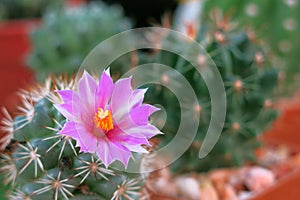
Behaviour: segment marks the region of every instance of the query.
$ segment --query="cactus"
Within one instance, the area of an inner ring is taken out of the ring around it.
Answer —
[[[72,78],[56,78],[52,77],[47,79],[45,84],[42,84],[28,91],[22,90],[21,95],[23,102],[23,106],[18,107],[22,114],[18,115],[13,119],[6,114],[6,119],[2,120],[2,130],[6,130],[10,136],[0,141],[7,147],[0,154],[0,171],[4,178],[4,184],[10,185],[11,189],[8,193],[9,199],[65,199],[111,199],[115,200],[128,199],[137,199],[142,198],[141,189],[144,180],[141,175],[131,174],[106,167],[96,154],[81,152],[72,138],[65,135],[57,134],[62,128],[66,121],[65,117],[53,106],[53,102],[60,102],[60,96],[54,91],[68,89],[73,89],[77,87]]]
[[[260,144],[258,138],[260,134],[270,123],[276,117],[277,113],[272,107],[272,100],[278,82],[279,70],[271,61],[275,59],[271,51],[264,45],[254,37],[254,33],[247,30],[237,29],[234,24],[226,19],[218,18],[209,26],[201,25],[200,31],[190,31],[190,36],[202,45],[216,64],[224,82],[227,98],[227,108],[225,124],[223,131],[216,145],[206,158],[202,159],[198,159],[198,153],[210,120],[210,96],[204,82],[199,73],[195,70],[191,64],[179,56],[169,52],[163,51],[156,51],[151,54],[147,54],[141,53],[140,60],[140,64],[152,62],[159,63],[172,67],[182,74],[187,79],[197,95],[200,106],[190,108],[200,113],[200,124],[197,136],[190,148],[186,151],[184,155],[171,166],[175,172],[201,171],[219,167],[234,166],[242,165],[249,161],[255,161],[254,151]],[[168,118],[163,131],[165,134],[161,139],[161,145],[164,145],[171,141],[180,121],[179,116],[179,106],[177,102],[176,97],[167,90],[160,87],[153,86],[150,95],[148,95],[148,101],[160,104],[166,108]],[[170,44],[169,39],[162,39],[159,43],[162,47],[169,45],[177,45],[177,49],[181,49],[181,55],[188,55],[184,47],[184,42],[174,41]],[[198,63],[200,67],[205,66],[208,61],[205,56],[199,55],[199,58],[194,58]],[[161,78],[172,81],[172,77],[177,77],[170,74],[168,78]],[[193,26],[198,27],[192,24],[189,29],[194,30]]]
[[[297,0],[271,0],[267,1],[251,0],[242,1],[234,0],[219,1],[213,0],[211,1],[206,1],[204,10],[206,11],[204,17],[208,17],[211,10],[216,8],[229,15],[240,24],[249,25],[255,30],[260,37],[264,39],[278,56],[280,65],[284,68],[286,74],[285,83],[289,86],[296,86],[295,83],[299,78],[299,63],[297,57],[299,54],[299,44],[298,34],[300,27],[299,21],[300,15],[298,11],[300,8],[300,2]],[[284,86],[284,92],[289,88]]]
[[[96,45],[111,36],[127,29],[131,28],[131,22],[123,16],[123,13],[119,6],[108,6],[100,2],[98,3],[93,3],[81,7],[71,8],[67,8],[63,10],[51,10],[44,15],[42,21],[42,25],[31,33],[31,37],[32,47],[32,51],[28,59],[28,64],[34,71],[38,79],[41,80],[46,77],[49,73],[58,74],[64,72],[71,74],[76,72],[87,55]],[[124,65],[127,62],[123,60]]]
[[[47,1],[43,0],[2,0],[0,3],[0,18],[1,20],[10,19],[31,18],[33,18],[40,17],[44,11],[49,8],[56,8],[61,7],[64,1],[62,0]]]

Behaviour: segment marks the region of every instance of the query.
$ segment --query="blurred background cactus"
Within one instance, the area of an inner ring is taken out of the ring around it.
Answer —
[[[300,0],[278,0],[270,1],[248,0],[243,1],[235,0],[218,1],[216,0],[211,0],[207,1],[206,0],[203,18],[209,18],[212,9],[218,9],[230,17],[241,26],[250,26],[259,36],[265,40],[280,59],[278,62],[284,69],[286,78],[285,79],[286,87],[283,88],[282,92],[287,93],[291,93],[298,86],[295,84],[299,79],[299,69],[300,69],[298,56],[300,51],[300,41],[298,38],[300,27],[299,21],[300,17]]]
[[[201,145],[210,121],[210,96],[206,84],[194,67],[180,56],[167,51],[155,51],[149,54],[141,53],[139,64],[150,63],[154,62],[164,64],[172,67],[185,76],[193,88],[198,98],[200,106],[193,107],[191,104],[191,108],[200,113],[200,125],[197,136],[193,144],[185,154],[177,161],[171,165],[176,172],[199,171],[208,170],[214,168],[243,165],[247,162],[255,161],[254,151],[260,144],[258,137],[276,116],[276,112],[272,108],[272,99],[278,85],[279,75],[279,68],[271,61],[275,61],[275,57],[269,49],[260,41],[255,37],[254,33],[242,28],[238,28],[229,20],[220,16],[205,25],[191,24],[187,28],[191,29],[189,37],[193,38],[203,45],[208,54],[216,64],[224,82],[227,98],[227,109],[225,126],[217,144],[205,159],[196,159]],[[165,135],[160,138],[162,147],[172,140],[180,122],[180,115],[175,113],[180,113],[179,105],[175,97],[169,90],[162,87],[152,86],[147,99],[153,103],[161,104],[166,110],[168,118],[164,128]],[[171,45],[176,46],[175,49],[180,49],[180,55],[188,55],[189,50],[185,48],[184,42],[174,41],[170,45],[170,40],[162,39],[161,41],[157,41],[163,48]],[[199,54],[197,60],[200,67],[211,66],[207,56]],[[162,80],[170,80],[177,75],[168,74],[164,74]],[[194,27],[202,27],[199,31]]]
[[[64,1],[65,0],[54,0],[50,1],[42,0],[1,0],[0,3],[0,20],[11,19],[29,18],[33,18],[40,17],[46,10],[47,9],[52,8],[52,9],[61,7],[63,5]]]
[[[8,194],[9,199],[74,199],[78,200],[83,199],[139,199],[143,179],[138,175],[131,175],[105,167],[96,155],[87,153],[80,153],[75,141],[68,137],[57,134],[65,122],[65,118],[53,107],[53,102],[60,101],[58,96],[52,92],[57,89],[71,89],[75,87],[73,79],[48,78],[45,85],[40,85],[30,91],[22,91],[23,105],[19,107],[21,114],[12,119],[9,115],[2,123],[2,127],[8,131],[10,137],[7,137],[5,142],[1,138],[1,144],[5,143],[9,145],[2,145],[1,148],[5,148],[1,154],[0,163],[0,172],[4,176],[3,181],[5,185],[9,185],[11,188]]]
[[[50,73],[56,74],[64,72],[71,74],[76,72],[79,68],[83,60],[94,47],[101,42],[111,36],[120,32],[131,28],[131,21],[124,16],[121,7],[115,6],[109,6],[99,2],[79,7],[62,9],[63,10],[52,10],[43,15],[42,24],[39,28],[32,32],[31,38],[32,44],[32,52],[29,57],[28,64],[35,72],[38,79],[40,80],[46,77]]]

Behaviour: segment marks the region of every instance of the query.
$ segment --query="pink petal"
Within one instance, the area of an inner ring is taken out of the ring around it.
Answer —
[[[60,90],[62,91],[57,91],[59,95],[60,95],[64,102],[64,104],[57,105],[53,105],[68,119],[73,120],[76,118],[74,117],[78,118],[80,117],[82,112],[87,112],[87,107],[85,106],[80,98],[77,93],[71,90]],[[83,105],[81,107],[77,106],[79,105]]]
[[[135,145],[125,144],[123,145],[131,151],[131,152],[144,153],[149,153],[146,149],[139,145]]]
[[[160,109],[148,104],[143,104],[145,105],[138,106],[134,108],[130,111],[129,115],[125,116],[120,122],[117,122],[117,125],[122,129],[127,129],[136,126],[143,125],[147,125],[149,122],[149,116],[155,112],[159,110]]]
[[[57,91],[57,92],[65,103],[68,102],[72,101],[73,100],[73,96],[75,92],[71,90],[61,90]]]
[[[113,115],[113,119],[118,122],[119,121],[123,118],[123,116],[129,113],[130,108],[129,105],[129,100],[132,94],[131,83],[131,78],[123,78],[125,79],[121,79],[115,83],[114,91],[113,91],[111,99],[111,107]]]
[[[153,114],[155,112],[159,110],[161,110],[160,109],[148,104],[144,104],[131,110],[130,115],[130,116],[137,125],[144,125],[148,124],[149,120],[149,116]]]
[[[129,160],[131,156],[131,152],[117,147],[113,142],[106,140],[102,140],[100,141],[97,149],[96,152],[98,156],[102,161],[107,168],[113,161],[118,160],[122,162],[125,167],[129,166],[128,165]]]
[[[164,134],[161,131],[154,126],[150,124],[146,125],[140,126],[136,126],[125,130],[121,130],[123,131],[127,134],[132,136],[139,137],[147,137],[145,138],[149,139],[158,134]]]
[[[76,147],[79,147],[81,152],[88,152],[88,151],[87,147],[84,146],[80,140],[81,139],[75,139],[76,141]]]
[[[120,129],[116,128],[112,129],[114,130],[109,131],[106,135],[106,136],[110,141],[117,142],[122,144],[139,145],[143,144],[148,145],[149,145],[149,141],[148,140],[145,136],[141,135],[131,135],[127,134]]]
[[[145,145],[150,146],[150,144],[147,138],[142,136],[141,137],[130,135],[127,134],[123,132],[117,127],[111,131],[109,131],[106,135],[109,141],[114,142],[115,145],[119,148],[124,150],[138,152],[143,153],[147,153],[147,151],[142,147],[139,145]]]
[[[72,122],[66,122],[64,126],[58,133],[59,134],[71,137],[71,138],[76,140],[76,146],[79,147],[80,147],[81,151],[87,152],[85,151],[87,151],[86,147],[82,144],[79,138],[78,132],[76,128],[76,125],[74,121],[70,121]]]
[[[59,134],[61,134],[72,137],[74,139],[77,141],[77,146],[80,146],[81,150],[81,151],[94,153],[97,145],[97,140],[94,136],[87,132],[87,131],[83,125],[75,122],[73,121],[71,121],[66,123],[61,131],[59,131]]]
[[[96,92],[96,97],[95,102],[96,100],[95,107],[96,105],[95,109],[101,108],[105,109],[108,102],[111,97],[114,87],[113,81],[109,74],[109,71],[104,71],[100,79]]]
[[[86,147],[87,152],[92,153],[94,153],[96,151],[97,145],[97,138],[89,132],[86,129],[83,125],[76,123],[76,130],[78,134],[79,138],[81,144]]]
[[[81,79],[79,80],[78,87],[79,94],[81,99],[85,101],[86,104],[85,104],[90,110],[88,111],[95,113],[94,104],[95,106],[95,97],[97,86],[96,82],[94,79],[88,72],[84,71],[84,73]],[[83,106],[81,105],[77,105],[78,107]]]
[[[66,118],[70,120],[74,120],[73,111],[72,107],[73,108],[74,107],[70,104],[54,104],[53,106]]]
[[[80,108],[77,106],[73,105],[73,102],[68,102],[70,103],[62,104],[55,104],[54,107],[66,118],[72,121],[80,122],[82,119],[81,120],[82,115],[82,111],[83,113],[85,109],[84,107]]]
[[[71,122],[66,122],[64,126],[58,133],[59,134],[60,134],[72,137],[73,138],[79,138],[78,133],[76,129],[76,126],[74,121],[69,121]]]
[[[81,104],[82,104],[82,100],[76,92],[71,90],[59,90],[61,91],[57,91],[57,92],[60,96],[64,102],[65,103],[70,103],[72,102],[76,104],[76,105]]]
[[[130,98],[130,102],[133,107],[141,105],[143,102],[145,93],[147,92],[147,89],[138,89],[134,90]]]
[[[120,135],[118,138],[117,136],[118,140],[116,141],[121,142],[123,143],[121,144],[137,145],[142,145],[142,144],[146,145],[150,145],[148,139],[145,137],[137,137],[137,136],[135,137],[131,135],[127,135],[123,134],[125,135]]]

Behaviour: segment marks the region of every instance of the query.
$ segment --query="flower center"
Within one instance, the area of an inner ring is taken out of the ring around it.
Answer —
[[[103,110],[102,108],[98,108],[98,110],[94,117],[94,122],[97,128],[101,128],[102,130],[107,131],[114,129],[113,122],[111,111],[107,110]]]

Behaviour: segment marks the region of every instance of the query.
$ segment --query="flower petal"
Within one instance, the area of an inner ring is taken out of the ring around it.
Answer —
[[[81,145],[82,143],[85,146],[87,151],[85,152],[94,153],[96,151],[97,145],[97,138],[89,132],[86,129],[83,125],[76,123],[76,130],[78,134]]]
[[[75,122],[71,121],[70,122],[66,122],[64,126],[58,133],[59,134],[60,134],[72,137],[73,138],[79,138],[78,133],[76,129],[76,127]]]
[[[73,106],[70,104],[54,104],[53,106],[66,118],[70,120],[74,120],[73,111]]]
[[[129,166],[128,165],[129,160],[131,156],[131,152],[120,148],[112,142],[107,140],[102,140],[100,141],[96,152],[98,156],[107,168],[113,161],[118,160],[122,162],[125,167]]]
[[[129,129],[123,130],[126,134],[131,135],[137,137],[147,137],[145,138],[149,139],[158,134],[164,134],[161,131],[154,126],[150,124],[148,124],[146,125],[133,127]]]
[[[100,79],[97,89],[95,98],[95,109],[101,108],[105,109],[107,108],[105,108],[108,102],[111,97],[114,87],[113,81],[109,74],[109,71],[104,71]]]
[[[61,91],[57,91],[57,92],[65,103],[67,102],[71,102],[73,100],[73,96],[75,92],[71,90],[59,90]]]
[[[78,89],[80,97],[85,102],[87,107],[92,110],[89,110],[94,113],[95,111],[94,107],[95,103],[95,97],[97,86],[96,82],[94,79],[88,72],[84,71],[84,73],[78,83]],[[80,106],[82,106],[81,104]]]
[[[123,145],[131,151],[131,152],[144,153],[149,153],[146,149],[139,145],[135,145],[125,144]]]
[[[114,91],[113,91],[111,99],[111,108],[113,115],[113,119],[118,122],[119,121],[123,118],[123,116],[129,113],[130,108],[129,105],[129,101],[132,94],[131,83],[131,78],[123,78],[125,79],[121,79],[115,83]]]
[[[123,144],[138,145],[142,145],[142,144],[146,145],[150,145],[148,140],[145,136],[141,135],[131,135],[127,134],[117,127],[107,133],[106,136],[110,141],[117,142]]]
[[[77,93],[71,90],[62,90],[56,92],[60,95],[64,102],[65,103],[57,105],[59,104],[54,105],[66,118],[70,120],[74,120],[76,118],[74,117],[79,118],[83,112],[87,112],[88,109],[87,108],[84,104],[82,100]],[[81,107],[77,106],[79,105],[83,105]]]
[[[133,107],[138,106],[142,104],[144,99],[144,96],[148,89],[138,89],[134,90],[130,98],[130,102]]]
[[[134,109],[130,112],[130,116],[137,125],[145,125],[149,123],[149,116],[153,114],[155,112],[159,110],[161,110],[160,109],[148,104],[144,104],[144,105],[138,107]]]
[[[146,150],[142,147],[139,145],[145,145],[150,146],[150,144],[147,138],[143,136],[140,135],[140,137],[126,134],[127,133],[122,132],[122,130],[117,127],[116,127],[111,131],[106,134],[106,135],[109,141],[111,141],[121,149],[129,151],[144,153],[148,153],[147,150]]]
[[[72,122],[66,122],[64,126],[58,133],[59,134],[67,136],[72,138],[76,140],[76,144],[77,148],[79,146],[81,150],[82,151],[86,152],[87,150],[86,148],[82,143],[79,138],[78,132],[76,128],[76,125],[74,121],[70,121]]]
[[[133,108],[130,112],[129,115],[125,116],[120,122],[116,122],[118,126],[122,129],[128,129],[135,126],[146,125],[149,123],[149,116],[155,112],[159,110],[159,108],[157,108],[151,105],[147,104],[143,104],[143,105]]]

